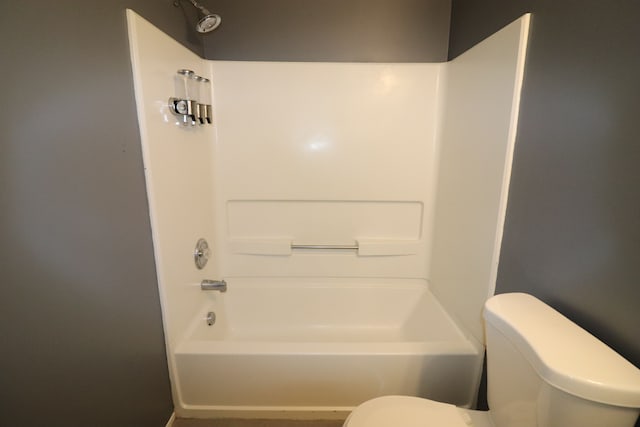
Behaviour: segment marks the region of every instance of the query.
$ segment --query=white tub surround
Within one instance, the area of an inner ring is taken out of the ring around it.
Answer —
[[[442,118],[438,184],[430,279],[432,290],[454,318],[480,342],[484,342],[482,316],[484,301],[494,294],[515,142],[530,18],[527,14],[447,64],[446,100]]]
[[[130,10],[127,14],[134,79],[148,199],[149,203],[156,264],[166,338],[171,349],[184,332],[193,314],[201,304],[202,295],[197,285],[206,276],[217,277],[215,247],[212,248],[213,260],[202,271],[195,268],[192,255],[197,239],[202,236],[212,241],[214,232],[213,175],[211,165],[214,151],[215,135],[215,126],[187,127],[176,125],[176,118],[169,110],[168,99],[176,94],[175,77],[178,69],[191,69],[201,75],[210,77],[210,70],[206,61],[192,53]]]
[[[340,416],[363,401],[382,394],[413,394],[469,407],[475,400],[483,354],[480,317],[481,305],[493,291],[514,137],[526,34],[526,17],[451,63],[411,64],[246,62],[219,62],[200,59],[132,12],[128,11],[131,50],[159,283],[176,415],[210,418],[227,416],[299,418]],[[176,70],[187,68],[212,80],[213,126],[177,127],[165,104],[172,94]],[[202,271],[193,265],[193,247],[200,236],[210,241],[212,259]],[[228,292],[200,290],[204,279],[227,281]],[[216,313],[215,325],[205,323],[209,312]]]
[[[211,63],[215,92],[214,107],[217,115],[216,176],[217,241],[220,247],[220,263],[224,277],[244,276],[361,277],[427,277],[436,173],[436,115],[439,99],[441,64],[416,64],[215,62]],[[359,246],[359,250],[291,250],[291,245]]]

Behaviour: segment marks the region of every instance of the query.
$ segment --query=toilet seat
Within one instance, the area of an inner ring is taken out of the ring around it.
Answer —
[[[469,427],[473,425],[471,417],[463,410],[453,405],[416,397],[402,396],[385,396],[367,401],[356,408],[345,422],[344,427]]]

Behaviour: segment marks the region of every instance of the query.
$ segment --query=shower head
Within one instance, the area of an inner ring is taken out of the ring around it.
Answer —
[[[196,25],[196,29],[198,32],[203,34],[208,33],[216,29],[220,25],[221,21],[221,17],[217,14],[213,14],[195,0],[188,0],[196,9],[198,9],[203,16]],[[177,7],[178,1],[174,2]]]
[[[216,29],[221,23],[221,19],[219,15],[215,14],[207,14],[201,19],[199,21],[196,25],[196,30],[200,33],[207,33],[212,31]]]

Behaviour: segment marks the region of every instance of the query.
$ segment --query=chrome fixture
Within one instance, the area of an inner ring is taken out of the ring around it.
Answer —
[[[208,33],[216,29],[221,23],[221,18],[219,15],[211,13],[211,12],[194,0],[188,0],[196,9],[198,9],[203,16],[196,24],[196,29],[199,33],[204,34]],[[179,1],[175,1],[173,5],[177,7],[180,5]]]
[[[204,238],[200,238],[197,242],[194,251],[194,260],[195,264],[198,269],[203,269],[207,263],[209,258],[210,253],[208,243]]]
[[[215,325],[216,317],[216,316],[214,312],[208,312],[206,318],[207,325],[212,326],[214,323]]]
[[[200,100],[203,102],[198,104],[199,109],[198,113],[200,124],[211,124],[212,120],[211,95],[210,80],[204,77],[198,76],[196,75],[194,78],[196,82],[198,82],[202,90],[200,90]]]
[[[222,292],[226,292],[227,290],[227,283],[223,280],[210,280],[206,279],[201,281],[201,289],[204,290],[217,291]]]
[[[210,80],[206,78],[196,75],[194,71],[186,69],[181,69],[177,71],[175,78],[175,86],[176,96],[169,98],[169,106],[172,113],[182,119],[180,123],[185,126],[200,124],[212,124],[211,89]]]
[[[351,245],[321,245],[317,244],[309,245],[293,244],[292,242],[291,247],[292,250],[359,250],[359,244]]]

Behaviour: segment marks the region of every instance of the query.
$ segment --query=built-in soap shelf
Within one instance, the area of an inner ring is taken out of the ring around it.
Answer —
[[[351,251],[361,257],[372,256],[405,256],[414,255],[418,253],[421,242],[417,240],[366,239],[358,239],[352,242],[342,243],[297,242],[289,238],[238,238],[230,240],[231,251],[236,254],[247,255],[284,256],[290,256],[300,253],[323,253],[340,251],[345,252]]]

